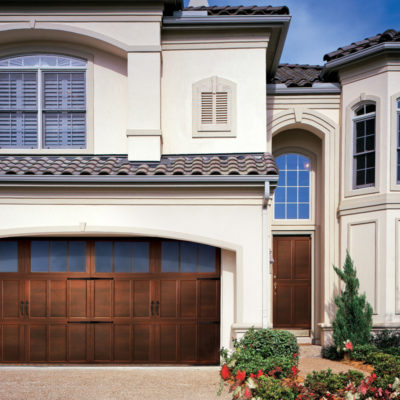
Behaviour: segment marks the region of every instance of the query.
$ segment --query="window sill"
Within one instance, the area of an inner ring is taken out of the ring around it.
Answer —
[[[235,138],[236,136],[235,132],[229,131],[194,131],[192,137],[195,138]]]
[[[93,151],[90,149],[72,149],[67,148],[57,149],[25,149],[5,148],[0,150],[0,155],[12,154],[13,155],[52,155],[73,154],[93,154]]]
[[[358,196],[372,194],[380,192],[377,186],[371,186],[369,187],[363,187],[363,188],[347,190],[344,195],[345,198]]]

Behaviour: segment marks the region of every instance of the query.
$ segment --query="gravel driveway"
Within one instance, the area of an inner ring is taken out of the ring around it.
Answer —
[[[216,396],[219,386],[219,367],[94,367],[90,366],[86,367],[38,366],[0,366],[1,381],[0,386],[0,400],[7,400],[37,400],[79,400],[83,399],[104,400],[134,399],[147,400],[178,400],[182,399],[195,400],[212,400],[216,399],[225,400],[232,399],[226,390],[221,397]]]

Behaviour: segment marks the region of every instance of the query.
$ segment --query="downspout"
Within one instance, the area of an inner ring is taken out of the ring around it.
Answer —
[[[272,309],[271,282],[270,253],[271,255],[270,244],[270,233],[268,215],[268,205],[271,195],[271,187],[269,181],[265,181],[262,212],[262,288],[262,328],[272,328],[272,317],[271,311]]]

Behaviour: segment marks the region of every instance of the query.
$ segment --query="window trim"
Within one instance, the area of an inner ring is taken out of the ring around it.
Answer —
[[[64,56],[83,59],[87,62],[86,71],[86,148],[82,149],[72,148],[12,148],[6,148],[0,149],[0,154],[60,154],[94,154],[94,61],[94,56],[78,46],[70,47],[64,45],[34,44],[8,48],[0,51],[0,58],[9,58],[33,54],[44,54]]]
[[[352,169],[352,184],[353,190],[363,189],[364,188],[375,187],[376,183],[377,176],[376,172],[377,168],[376,156],[377,134],[377,124],[376,117],[377,115],[375,102],[369,101],[365,101],[355,107],[353,111],[352,125],[353,127],[352,131],[353,139],[352,158],[353,156]],[[375,129],[374,130],[374,151],[364,151],[360,153],[356,153],[357,132],[356,128],[358,122],[366,121],[369,120],[374,120]],[[373,152],[375,156],[374,171],[374,183],[359,185],[356,184],[357,174],[357,157],[369,154],[372,154]],[[365,107],[369,105],[375,105],[375,112],[365,113],[361,115],[354,115],[361,107]]]
[[[358,97],[349,102],[346,106],[345,111],[345,119],[342,129],[343,141],[342,139],[341,149],[344,159],[341,170],[341,184],[343,188],[343,197],[346,198],[359,196],[369,194],[378,193],[380,189],[380,166],[381,154],[380,156],[381,143],[380,143],[382,135],[376,133],[381,131],[381,99],[374,95],[370,95],[362,92]],[[371,102],[375,103],[376,109],[375,130],[376,128],[375,149],[375,185],[356,189],[353,186],[353,159],[354,137],[354,130],[353,121],[354,111],[363,103],[367,103]]]
[[[309,218],[275,218],[275,208],[277,204],[274,193],[274,197],[273,218],[275,221],[288,221],[309,222],[312,218],[312,175],[313,163],[311,157],[298,152],[288,151],[281,154],[276,155],[276,159],[283,156],[292,155],[301,156],[307,159],[310,164],[309,170],[308,171],[309,181],[308,190],[309,188],[308,208]],[[287,205],[287,198],[283,204]],[[301,203],[298,200],[296,203],[298,205]],[[299,184],[295,187],[299,188]],[[287,185],[284,186],[287,187]]]
[[[232,81],[216,76],[212,76],[196,82],[192,85],[192,137],[194,138],[227,137],[236,137],[236,84]],[[228,119],[227,124],[221,124],[221,127],[217,124],[208,124],[210,125],[201,124],[201,117],[202,93],[211,91],[212,93],[219,91],[228,91],[228,107],[227,105]]]
[[[271,211],[272,215],[272,225],[277,229],[288,229],[288,227],[294,227],[296,230],[299,227],[307,227],[308,230],[311,227],[315,227],[316,215],[318,207],[317,201],[321,201],[318,198],[318,194],[316,190],[316,185],[320,184],[319,178],[317,172],[319,160],[317,154],[302,147],[298,145],[289,146],[279,147],[276,152],[273,153],[274,157],[278,157],[285,154],[294,153],[307,157],[311,161],[310,178],[310,219],[275,219],[274,210]]]

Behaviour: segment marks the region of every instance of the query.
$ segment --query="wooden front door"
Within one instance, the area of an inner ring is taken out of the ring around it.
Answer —
[[[109,363],[160,363],[215,364],[219,362],[220,288],[220,257],[218,249],[194,243],[145,239],[131,240],[34,239],[8,242],[17,244],[16,265],[5,266],[6,272],[2,272],[2,255],[9,258],[11,254],[5,254],[0,243],[0,362]]]
[[[273,240],[273,255],[274,259],[273,272],[273,324],[275,328],[284,328],[311,329],[311,240],[310,236],[275,236]]]

